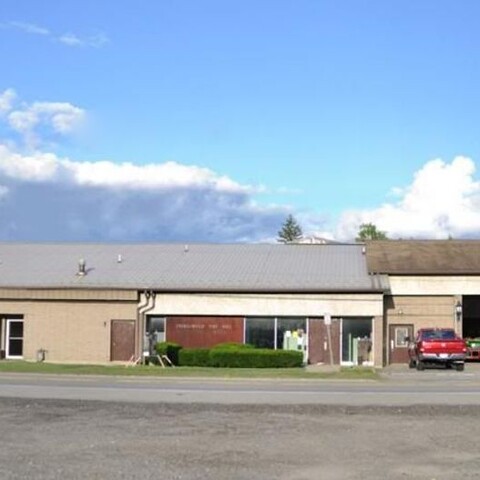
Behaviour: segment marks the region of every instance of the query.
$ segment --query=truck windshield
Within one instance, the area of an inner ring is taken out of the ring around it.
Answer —
[[[455,332],[452,330],[427,330],[423,332],[423,339],[442,340],[451,340],[456,338]]]

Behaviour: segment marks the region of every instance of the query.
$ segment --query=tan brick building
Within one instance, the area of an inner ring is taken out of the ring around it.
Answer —
[[[441,327],[454,328],[459,335],[465,337],[480,337],[480,241],[475,240],[465,241],[446,240],[442,241],[428,240],[407,241],[377,241],[368,243],[366,247],[368,269],[371,274],[388,275],[389,290],[384,297],[384,355],[385,363],[402,363],[407,361],[407,344],[405,337],[412,337],[420,327]]]
[[[480,336],[480,241],[386,241],[361,244],[279,245],[211,245],[147,244],[143,245],[89,244],[0,244],[0,357],[7,359],[42,360],[56,362],[99,363],[138,360],[149,354],[155,342],[165,340],[177,342],[186,347],[206,347],[227,341],[244,342],[272,349],[301,349],[307,362],[379,366],[406,361],[406,339],[421,327],[454,327],[462,336]]]
[[[227,341],[247,342],[261,347],[303,349],[306,362],[378,365],[383,364],[383,295],[387,288],[384,276],[368,275],[363,245],[187,245],[0,244],[0,349],[3,358],[35,361],[39,359],[54,362],[99,363],[139,359],[148,354],[154,342],[164,340],[175,341],[185,346],[208,346]]]

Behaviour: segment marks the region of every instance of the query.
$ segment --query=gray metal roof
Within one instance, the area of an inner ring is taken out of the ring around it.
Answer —
[[[293,245],[271,244],[192,244],[187,246],[180,244],[50,244],[0,243],[0,288],[103,288],[190,292],[377,292],[387,290],[385,277],[369,275],[361,245]],[[79,259],[85,259],[87,275],[77,276]]]

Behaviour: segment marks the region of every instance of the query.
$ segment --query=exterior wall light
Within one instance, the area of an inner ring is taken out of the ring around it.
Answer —
[[[455,313],[457,321],[460,321],[462,316],[462,304],[458,300],[456,304],[455,307]]]

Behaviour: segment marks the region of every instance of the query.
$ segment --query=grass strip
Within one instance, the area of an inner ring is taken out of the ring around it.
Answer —
[[[257,369],[251,368],[220,368],[198,367],[185,367],[163,368],[159,366],[147,365],[137,365],[133,366],[117,365],[63,364],[43,362],[39,363],[23,361],[3,360],[0,364],[0,372],[16,373],[88,375],[123,376],[185,377],[236,378],[307,379],[346,379],[379,380],[379,375],[374,368],[362,367],[344,367],[336,369],[322,368],[315,369],[301,368],[278,368],[274,369],[266,368]]]

